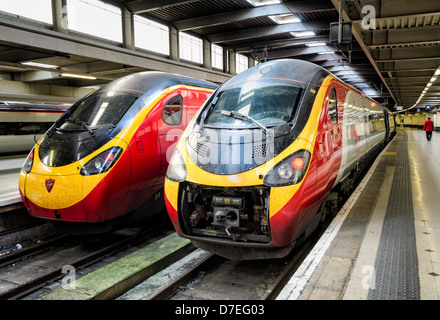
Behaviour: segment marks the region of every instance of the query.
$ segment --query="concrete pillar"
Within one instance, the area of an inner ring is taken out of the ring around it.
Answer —
[[[232,75],[236,75],[236,54],[234,51],[230,50],[228,50],[228,55],[227,53],[228,59],[229,68],[228,73]]]
[[[253,58],[249,57],[248,58],[248,68],[250,68],[254,66],[255,64],[255,60]]]
[[[133,50],[135,49],[134,30],[134,15],[129,11],[125,8],[123,8],[122,10],[121,8],[122,18],[122,30],[123,36],[122,34],[123,42],[123,47],[128,49]]]
[[[67,7],[66,0],[51,0],[52,10],[53,29],[56,31],[64,33],[68,33]]]
[[[170,47],[170,59],[176,61],[180,61],[180,57],[179,40],[178,30],[172,26],[169,26]]]
[[[208,40],[204,39],[203,40],[203,64],[204,68],[212,70],[212,57],[211,44]]]
[[[440,130],[440,112],[437,111],[434,115],[434,119],[432,119],[434,122],[435,130],[438,131]]]
[[[223,48],[223,71],[224,73],[228,73],[229,67],[229,63],[228,50],[227,50]]]

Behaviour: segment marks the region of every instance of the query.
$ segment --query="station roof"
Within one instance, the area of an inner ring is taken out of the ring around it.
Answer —
[[[397,106],[410,107],[438,106],[440,102],[440,80],[431,81],[440,65],[440,2],[429,0],[342,0],[342,20],[352,22],[351,43],[330,43],[330,24],[339,21],[339,0],[310,0],[306,1],[272,0],[103,0],[121,8],[126,12],[146,17],[171,26],[176,30],[198,36],[227,50],[248,56],[258,61],[286,58],[302,59],[318,64],[392,110]],[[41,30],[10,17],[0,16],[0,31],[10,31],[0,41],[0,74],[13,74],[13,78],[25,83],[59,85],[74,87],[104,83],[130,73],[145,70],[159,70],[180,73],[216,82],[222,82],[231,76],[217,70],[207,70],[201,67],[174,61],[166,57],[157,57],[149,53],[128,51],[109,42],[98,42],[94,39],[56,32],[48,28]],[[27,65],[24,69],[22,62],[32,60],[58,66],[67,72],[96,77],[96,80],[68,80],[60,76],[47,76],[54,71],[47,68]],[[425,88],[429,89],[421,96]]]

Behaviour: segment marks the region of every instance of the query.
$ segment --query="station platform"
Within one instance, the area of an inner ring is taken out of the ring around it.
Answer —
[[[342,208],[312,251],[278,296],[279,300],[439,300],[440,294],[440,134],[434,132],[432,140],[428,142],[423,130],[400,128],[394,138],[380,154],[358,187]]]
[[[11,156],[1,158],[0,163],[0,208],[6,206],[22,202],[19,192],[18,181],[19,177],[19,173],[26,157],[27,156]]]

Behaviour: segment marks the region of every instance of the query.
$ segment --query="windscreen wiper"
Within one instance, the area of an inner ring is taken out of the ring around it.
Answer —
[[[203,113],[202,112],[200,123],[200,127],[199,131],[203,133],[204,123],[208,115],[212,110],[217,102],[219,98],[222,94],[224,92],[220,92],[217,96],[213,97],[212,101],[210,103]]]
[[[94,135],[94,133],[92,129],[86,124],[86,122],[76,119],[69,119],[71,118],[67,119],[66,121],[77,124],[81,125],[82,127],[90,132],[90,134]]]
[[[256,120],[249,116],[238,112],[233,111],[221,110],[221,114],[226,116],[235,118],[244,121],[246,120],[251,122],[255,124],[260,128],[267,134],[268,132],[268,128]]]

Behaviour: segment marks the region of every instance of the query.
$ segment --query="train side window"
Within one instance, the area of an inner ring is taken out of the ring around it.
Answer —
[[[331,92],[330,91],[328,106],[329,111],[329,115],[333,123],[338,123],[337,103],[337,100],[336,91],[334,87]]]
[[[171,125],[180,125],[181,123],[182,118],[183,100],[181,96],[177,95],[169,100],[165,105],[163,108],[162,113],[162,118],[165,123]]]

